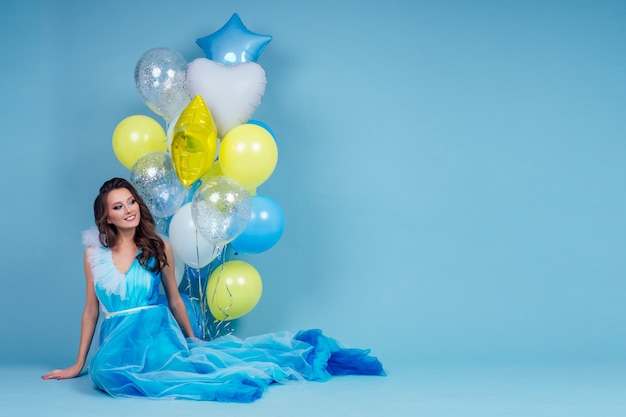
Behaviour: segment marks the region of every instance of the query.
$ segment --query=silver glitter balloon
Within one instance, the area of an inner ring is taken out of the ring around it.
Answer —
[[[186,82],[187,62],[178,52],[168,48],[158,47],[149,50],[142,55],[135,67],[135,81],[138,92],[149,108],[168,122],[180,112],[189,101],[189,95]]]
[[[132,167],[130,181],[136,188],[138,192],[148,207],[153,216],[162,218],[166,218],[174,214],[178,208],[182,205],[185,197],[185,189],[179,180],[172,163],[171,156],[166,152],[157,151],[149,153],[139,158]]]
[[[222,246],[232,241],[244,231],[251,218],[251,197],[245,187],[233,179],[225,176],[215,176],[203,180],[192,199],[192,218],[195,225],[201,235],[215,246]]]

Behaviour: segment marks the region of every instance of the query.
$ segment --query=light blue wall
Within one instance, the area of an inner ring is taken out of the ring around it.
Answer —
[[[218,30],[236,11],[250,30],[275,37],[258,60],[267,72],[268,86],[255,118],[268,124],[278,136],[279,166],[258,192],[273,197],[285,210],[286,228],[282,240],[270,251],[248,258],[264,278],[264,293],[258,307],[238,323],[240,335],[319,326],[349,345],[371,347],[384,361],[413,356],[421,359],[488,358],[623,358],[626,350],[626,169],[626,4],[622,1],[465,1],[374,0],[296,1],[89,1],[0,0],[0,115],[2,128],[0,158],[0,225],[2,274],[0,362],[34,361],[60,366],[75,358],[84,293],[80,231],[92,225],[92,200],[104,179],[130,174],[115,158],[110,141],[116,124],[131,114],[153,115],[135,91],[133,72],[138,58],[151,47],[165,46],[179,51],[188,61],[204,55],[194,40]]]

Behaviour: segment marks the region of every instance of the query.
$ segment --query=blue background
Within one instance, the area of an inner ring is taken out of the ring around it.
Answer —
[[[86,1],[0,0],[0,115],[2,122],[0,234],[2,268],[0,361],[4,363],[42,363],[56,367],[71,363],[76,355],[84,293],[80,232],[92,224],[92,202],[103,180],[130,174],[116,159],[111,146],[112,131],[123,118],[135,114],[154,116],[141,100],[134,86],[134,67],[142,53],[155,46],[175,48],[189,61],[204,55],[194,40],[218,30],[236,11],[250,31],[274,36],[258,61],[267,71],[267,91],[254,117],[270,126],[277,136],[279,160],[276,170],[258,192],[277,200],[285,212],[286,227],[281,241],[269,251],[248,258],[264,279],[264,292],[258,307],[238,323],[239,336],[319,326],[348,345],[370,347],[383,361],[402,360],[623,360],[625,351],[626,149],[626,3],[622,1],[518,1],[320,0],[313,2],[275,1]]]

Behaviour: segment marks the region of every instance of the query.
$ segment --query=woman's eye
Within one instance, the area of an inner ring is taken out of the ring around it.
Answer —
[[[123,207],[120,205],[116,205],[112,208],[115,210],[119,210]]]
[[[129,203],[130,205],[134,205],[136,202],[136,200],[134,199],[130,200]]]

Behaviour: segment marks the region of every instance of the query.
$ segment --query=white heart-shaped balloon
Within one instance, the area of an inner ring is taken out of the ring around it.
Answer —
[[[266,83],[266,75],[264,69],[255,62],[245,62],[240,64],[227,66],[205,58],[197,58],[188,64],[187,75],[187,85],[189,93],[192,98],[200,94],[209,109],[218,129],[218,134],[221,138],[231,129],[236,126],[247,122],[260,104],[265,91]]]

